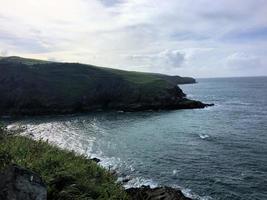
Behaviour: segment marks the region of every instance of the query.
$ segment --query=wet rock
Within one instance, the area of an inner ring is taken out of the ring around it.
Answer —
[[[169,187],[163,187],[151,188],[148,186],[143,186],[139,188],[130,188],[126,190],[131,200],[193,200],[189,198],[184,196],[182,192],[180,190]]]
[[[0,199],[11,200],[46,200],[47,198],[47,189],[45,184],[39,175],[27,169],[20,167],[16,165],[12,165],[5,170],[1,173],[0,174]]]
[[[214,106],[216,104],[212,103],[210,104],[205,104],[207,108],[209,106]]]
[[[117,181],[122,184],[125,184],[132,180],[133,179],[129,176],[123,176],[125,177],[119,176],[121,177],[118,177]]]
[[[122,183],[124,183],[124,184],[129,182],[131,179],[132,178],[126,178],[128,177],[122,179]]]
[[[97,163],[101,162],[101,160],[97,158],[93,158],[89,160],[96,162]]]

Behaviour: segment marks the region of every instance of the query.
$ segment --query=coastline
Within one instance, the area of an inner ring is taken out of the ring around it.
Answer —
[[[131,112],[154,111],[174,110],[193,109],[202,109],[208,107],[214,106],[214,103],[204,103],[200,101],[188,99],[189,98],[182,98],[177,101],[172,99],[170,102],[160,103],[162,102],[146,103],[136,103],[128,105],[114,105],[110,108],[99,106],[93,106],[89,108],[84,108],[83,110],[63,109],[62,108],[56,109],[39,108],[35,109],[9,110],[10,111],[0,113],[0,118],[13,118],[20,117],[43,116],[57,116],[66,115],[85,114],[93,112]]]
[[[91,157],[86,157],[91,159],[93,158],[94,161],[100,162],[99,164],[106,169],[108,169],[108,165],[109,163],[112,167],[113,165],[116,167],[117,164],[114,165],[114,162],[106,162],[104,166],[102,162],[103,160],[105,163],[105,159],[108,157],[102,157],[97,154],[92,154],[90,155],[86,153],[87,154],[84,154],[86,152],[76,151],[77,150],[70,148],[66,148],[70,151],[75,151],[79,154],[78,155],[82,154],[89,156]],[[194,193],[191,193],[189,188],[182,188],[178,186],[170,185],[166,185],[166,187],[173,187],[173,189],[181,191],[183,191],[186,196],[191,198],[194,199],[201,199],[203,198]],[[146,182],[141,182],[137,181],[140,183],[145,183],[143,184],[138,184],[138,188],[140,188],[141,190],[142,185],[148,186],[148,185],[152,187],[150,189],[159,188],[165,187],[157,184],[155,185],[147,184],[146,179],[144,179],[143,178],[144,177],[133,177],[129,180],[137,178],[141,178],[142,179]],[[19,123],[17,126],[15,123],[15,126],[11,125],[11,126],[7,128],[15,131],[18,127],[20,127],[19,130],[23,131],[29,128],[30,129],[32,129],[27,126],[24,127],[24,125],[20,126]],[[127,174],[127,173],[122,176],[118,173],[118,170],[116,173],[112,173],[118,175],[116,179],[121,178],[121,182],[123,182],[128,181],[124,179],[129,179],[129,177]],[[34,132],[24,132],[23,135],[26,133],[26,134],[29,137],[33,138],[34,134]],[[37,137],[38,133],[34,139],[38,141],[39,140],[43,137],[38,136]],[[135,187],[133,183],[132,186],[126,188],[136,188],[136,185]],[[53,142],[51,139],[53,145],[57,144],[57,142]],[[45,139],[47,137],[44,137],[44,141],[45,140],[48,141],[48,139]],[[59,145],[60,147],[65,149],[65,147]],[[45,117],[48,118],[49,118],[49,116]],[[39,117],[43,118],[42,116]],[[101,163],[100,161],[101,159]]]
[[[73,159],[84,159],[84,161],[81,160],[80,162],[88,162],[93,164],[91,165],[96,165],[102,170],[106,171],[105,173],[109,174],[112,178],[110,184],[115,184],[114,186],[118,184],[118,189],[126,182],[130,180],[122,179],[120,183],[118,180],[119,178],[116,171],[105,169],[100,164],[99,166],[100,159],[95,157],[93,158],[89,158],[85,155],[81,155],[76,152],[60,148],[54,145],[44,141],[33,139],[30,135],[26,136],[26,135],[22,136],[16,133],[8,131],[5,133],[1,133],[1,140],[7,143],[11,142],[10,144],[17,145],[18,148],[28,148],[28,152],[34,150],[30,148],[45,148],[54,149],[60,154],[72,154]],[[170,187],[164,186],[152,187],[143,185],[140,187],[133,187],[120,189],[127,194],[127,198],[122,192],[122,196],[114,199],[126,199],[135,200],[146,199],[148,196],[151,200],[159,198],[169,200],[169,199],[178,200],[192,200],[187,197],[178,189]],[[32,165],[29,163],[24,163],[16,162],[5,160],[5,162],[1,164],[1,176],[6,177],[5,173],[14,167],[20,170],[25,171],[19,173],[25,173],[29,174],[34,173],[34,176],[40,176],[41,179],[46,180],[42,185],[47,185],[47,188],[52,187],[46,182],[47,178],[42,177],[43,173],[39,172],[36,173],[36,169],[31,167],[26,167]],[[25,159],[22,157],[14,157],[15,160]],[[0,149],[0,153],[6,152],[6,148],[4,152],[2,146]],[[54,155],[49,153],[49,151],[47,156],[52,156]],[[30,189],[25,192],[31,192],[31,185]],[[51,195],[48,189],[48,196]],[[26,144],[31,147],[25,147]],[[90,177],[92,175],[88,174],[86,175]],[[69,161],[71,165],[72,161]],[[1,192],[0,195],[4,195]],[[112,200],[113,198],[107,198]],[[34,160],[31,162],[35,162]]]

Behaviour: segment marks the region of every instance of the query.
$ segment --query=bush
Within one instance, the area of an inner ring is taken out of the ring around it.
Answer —
[[[0,122],[0,133],[1,135],[4,134],[5,128],[4,124]]]

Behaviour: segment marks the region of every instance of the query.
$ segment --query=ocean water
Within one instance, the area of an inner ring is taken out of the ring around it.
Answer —
[[[42,138],[65,148],[72,149],[80,153],[84,153],[91,157],[98,157],[102,160],[100,164],[105,167],[117,170],[121,179],[126,177],[131,179],[124,187],[140,186],[144,184],[153,186],[166,185],[179,188],[187,195],[196,199],[241,200],[267,200],[267,77],[258,77],[256,78],[231,78],[199,79],[197,84],[183,85],[181,87],[189,98],[200,100],[207,103],[215,103],[215,106],[203,109],[131,113],[117,112],[103,112],[80,115],[49,117],[27,118],[8,121],[10,129],[19,125],[25,128],[23,134],[30,134],[37,139]]]

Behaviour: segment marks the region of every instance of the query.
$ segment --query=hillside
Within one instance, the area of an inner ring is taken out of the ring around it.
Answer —
[[[11,166],[18,165],[27,170],[29,174],[34,175],[37,173],[43,179],[44,183],[43,187],[47,190],[47,199],[52,200],[57,200],[61,199],[68,200],[110,199],[119,200],[128,199],[127,194],[119,183],[116,183],[116,177],[110,172],[101,167],[94,161],[83,155],[79,155],[73,152],[62,149],[40,140],[36,141],[28,137],[24,137],[16,134],[2,131],[0,123],[0,156],[1,160],[0,165],[0,199],[24,199],[22,200],[45,199],[43,198],[34,198],[33,195],[39,191],[35,187],[40,183],[30,184],[27,181],[27,174],[21,170],[14,172],[18,178],[12,176],[10,172],[6,177],[5,170]],[[16,184],[11,187],[7,187],[16,182],[17,181],[21,183],[16,185]],[[32,182],[38,180],[31,178]]]
[[[31,115],[54,114],[60,114],[101,110],[115,110],[134,111],[152,109],[170,109],[193,108],[202,108],[207,105],[200,102],[186,99],[184,94],[177,84],[194,83],[195,79],[158,74],[124,71],[76,63],[67,63],[53,62],[15,57],[0,57],[0,115]]]

